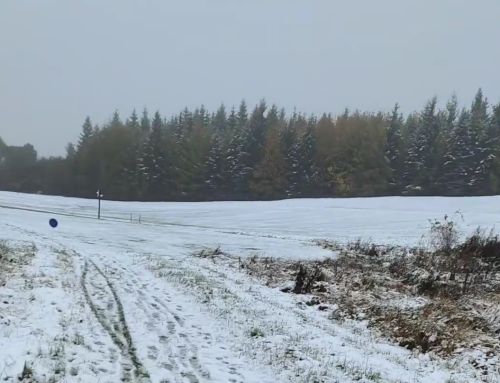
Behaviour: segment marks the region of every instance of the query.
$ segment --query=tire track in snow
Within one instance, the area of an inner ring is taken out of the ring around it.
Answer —
[[[162,383],[196,383],[225,381],[229,383],[243,383],[249,379],[240,372],[244,366],[234,362],[231,356],[218,354],[207,358],[207,349],[215,348],[227,350],[216,345],[216,341],[211,333],[200,325],[190,324],[191,314],[186,314],[182,305],[177,304],[175,297],[171,297],[167,289],[150,286],[149,278],[144,278],[140,271],[110,257],[98,253],[91,256],[80,268],[80,283],[84,299],[88,304],[93,316],[97,318],[105,333],[121,352],[122,380],[131,382],[136,379],[142,381],[158,381]],[[151,378],[133,376],[133,364],[128,353],[122,350],[127,347],[126,339],[120,335],[119,326],[120,320],[117,309],[117,302],[124,306],[129,321],[125,322],[132,331],[133,338],[142,341],[134,346],[134,353]],[[81,249],[76,250],[72,245],[11,224],[13,229],[42,238],[59,247],[69,249],[80,256]],[[147,333],[141,333],[141,323],[146,325]],[[203,366],[208,360],[210,367]],[[150,338],[147,344],[144,338]],[[84,238],[78,238],[84,243]],[[214,369],[213,364],[219,365]]]
[[[174,311],[169,308],[172,304],[171,299],[168,293],[148,289],[148,282],[138,280],[136,274],[122,266],[114,267],[108,263],[106,267],[112,275],[120,276],[119,280],[124,282],[122,287],[129,297],[133,297],[135,307],[139,309],[141,313],[136,312],[135,317],[139,316],[145,318],[140,321],[144,323],[150,336],[154,334],[147,348],[147,358],[153,362],[176,382],[198,383],[211,380],[210,373],[199,363],[198,346],[191,341],[189,332],[192,330],[186,327],[182,315],[182,306],[176,305]]]
[[[85,298],[96,318],[109,335],[114,343],[122,352],[123,356],[129,360],[131,364],[125,363],[122,365],[124,381],[133,381],[129,371],[134,370],[134,376],[140,381],[149,381],[149,375],[141,362],[137,356],[126,321],[122,304],[114,287],[107,277],[97,265],[91,261],[85,261],[84,267],[81,277],[81,284]],[[88,274],[93,273],[92,282],[88,281]]]

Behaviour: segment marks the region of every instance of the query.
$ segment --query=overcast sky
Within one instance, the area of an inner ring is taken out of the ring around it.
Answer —
[[[263,98],[271,103],[309,113],[340,112],[345,108],[368,110],[388,110],[398,101],[406,113],[419,108],[434,94],[444,103],[454,91],[463,103],[469,103],[476,90],[481,86],[491,102],[500,102],[500,0],[343,0],[143,0],[79,0],[0,0],[0,135],[10,146],[31,142],[42,156],[64,154],[66,144],[77,139],[85,116],[89,115],[96,124],[107,121],[116,108],[126,118],[134,107],[140,110],[146,105],[150,111],[159,110],[167,116],[177,112],[186,106],[193,107],[203,104],[212,110],[223,102],[227,105],[238,104],[243,97],[251,105]]]

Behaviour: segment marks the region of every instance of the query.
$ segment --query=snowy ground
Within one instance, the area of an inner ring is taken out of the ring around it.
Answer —
[[[130,203],[103,201],[103,221],[94,220],[97,201],[0,192],[0,239],[19,252],[34,243],[37,251],[29,264],[21,266],[0,285],[0,380],[16,381],[25,364],[32,369],[37,381],[99,382],[134,381],[173,382],[346,382],[354,381],[397,382],[480,382],[477,372],[458,360],[443,360],[413,353],[374,336],[362,321],[338,323],[328,318],[328,314],[302,304],[300,298],[267,287],[233,268],[192,256],[201,249],[218,247],[236,256],[260,255],[296,259],[322,258],[333,254],[313,243],[314,239],[347,240],[361,237],[380,243],[417,244],[429,227],[429,220],[461,211],[464,234],[479,225],[488,228],[497,226],[500,219],[495,207],[500,204],[500,197],[472,198],[394,198],[296,200],[269,202],[179,203]],[[47,223],[52,216],[59,220],[59,227],[52,229]],[[500,381],[490,375],[489,381]]]

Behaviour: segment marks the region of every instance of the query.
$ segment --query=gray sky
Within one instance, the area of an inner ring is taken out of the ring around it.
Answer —
[[[291,110],[294,106],[307,113],[340,112],[346,107],[367,110],[388,110],[398,101],[406,113],[419,108],[434,94],[444,103],[455,90],[461,102],[468,103],[479,86],[493,103],[500,102],[500,0],[348,0],[178,0],[85,0],[0,0],[0,136],[10,145],[33,143],[41,155],[64,155],[66,142],[77,140],[85,115],[89,115],[96,124],[107,121],[116,108],[125,118],[135,106],[139,111],[146,105],[151,112],[158,109],[167,116],[177,112],[185,106],[194,107],[203,104],[212,110],[223,102],[228,105],[237,104],[244,97],[251,106],[262,98]]]

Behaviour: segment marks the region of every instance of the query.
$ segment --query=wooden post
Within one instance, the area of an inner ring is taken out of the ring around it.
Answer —
[[[101,200],[103,197],[103,195],[99,189],[98,189],[96,193],[98,200],[98,219],[100,219],[101,213]]]

